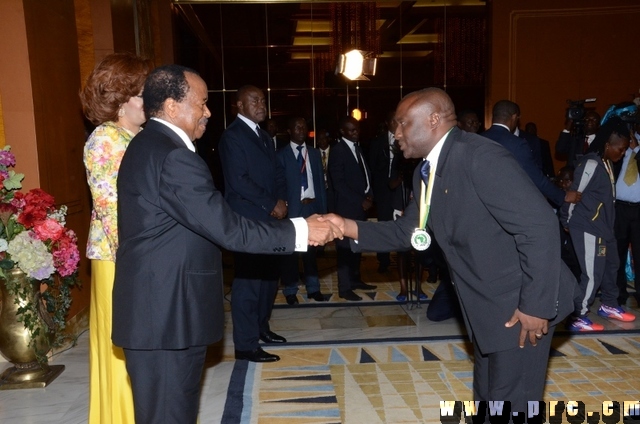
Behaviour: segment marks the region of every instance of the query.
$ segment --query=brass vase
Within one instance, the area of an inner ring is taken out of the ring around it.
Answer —
[[[6,279],[13,284],[17,283],[23,286],[31,286],[30,299],[19,299],[16,303],[16,297],[10,294],[7,290],[4,278],[0,278],[0,352],[13,366],[5,370],[0,377],[0,389],[39,388],[45,387],[65,369],[63,365],[50,366],[46,363],[39,363],[34,348],[31,344],[31,334],[17,318],[17,311],[20,305],[26,302],[33,302],[40,289],[39,281],[31,282],[26,274],[18,268],[5,271]],[[45,334],[39,334],[35,342],[39,350],[44,350],[48,344]]]

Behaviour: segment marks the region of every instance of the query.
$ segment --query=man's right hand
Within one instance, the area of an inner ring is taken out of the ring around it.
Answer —
[[[565,130],[570,132],[573,125],[573,120],[568,118],[567,117],[564,123],[564,128]]]
[[[308,227],[308,241],[309,245],[314,246],[323,245],[336,238],[343,239],[343,230],[329,220],[322,219],[320,215],[316,214],[306,218],[306,220]]]
[[[581,200],[581,196],[582,196],[581,192],[568,190],[570,191],[566,191],[564,201],[568,203],[577,203]]]
[[[288,212],[287,204],[284,200],[280,199],[279,199],[276,204],[274,208],[270,214],[271,216],[276,218],[277,219],[281,219],[285,218]]]

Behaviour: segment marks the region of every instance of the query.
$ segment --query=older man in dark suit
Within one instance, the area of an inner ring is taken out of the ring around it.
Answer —
[[[333,216],[329,217],[346,231],[344,235],[353,239],[352,248],[377,251],[413,247],[425,249],[430,241],[425,234],[425,222],[432,231],[449,264],[469,335],[474,345],[474,396],[476,400],[511,401],[512,411],[527,412],[527,401],[541,401],[554,324],[571,312],[575,277],[561,264],[558,225],[555,214],[510,153],[497,144],[457,128],[453,103],[445,92],[435,87],[406,95],[396,110],[397,127],[395,135],[405,156],[426,159],[414,174],[414,187],[421,187],[404,216],[397,220],[379,223],[346,220]]]
[[[122,160],[118,180],[118,225],[120,245],[117,253],[115,282],[113,293],[113,343],[124,348],[127,369],[132,383],[136,423],[195,423],[198,413],[200,382],[207,346],[222,337],[224,326],[221,254],[218,245],[228,249],[258,253],[304,250],[304,220],[292,224],[290,220],[265,223],[251,221],[234,214],[215,187],[208,167],[196,152],[193,142],[204,133],[210,113],[206,105],[208,96],[206,84],[193,70],[176,65],[167,65],[154,70],[146,80],[143,96],[146,114],[150,119],[144,130],[132,140]],[[323,239],[314,219],[309,218],[309,239],[315,243]]]
[[[259,88],[249,85],[238,88],[236,105],[238,112],[237,117],[222,134],[219,149],[225,181],[225,197],[233,211],[245,217],[267,222],[285,218],[287,214],[285,179],[282,170],[278,168],[273,144],[267,133],[257,125],[266,118],[265,96]],[[286,339],[270,330],[269,321],[278,287],[280,272],[280,258],[272,255],[257,255],[237,251],[234,255],[234,279],[232,285],[232,300],[231,305],[236,359],[263,362],[278,361],[279,357],[260,349],[259,340],[268,343],[285,343]]]
[[[288,130],[291,140],[289,144],[277,152],[278,165],[284,170],[286,185],[289,217],[300,217],[305,218],[314,214],[323,214],[327,212],[326,192],[321,158],[319,150],[307,145],[306,141],[308,129],[305,119],[300,116],[289,119]],[[320,302],[326,300],[320,289],[318,270],[315,247],[310,247],[305,253],[284,256],[282,260],[282,270],[281,279],[286,300],[289,305],[299,304],[297,296],[299,277],[299,256],[302,260],[304,269],[304,276],[307,293],[307,298]]]
[[[373,200],[370,172],[363,154],[359,145],[360,130],[358,121],[349,116],[345,116],[339,123],[341,138],[332,148],[328,166],[330,196],[333,195],[333,206],[336,213],[345,217],[362,220],[366,218],[367,211],[371,208]],[[352,251],[347,240],[336,241],[339,297],[352,301],[359,301],[363,299],[352,290],[359,289],[375,289],[376,286],[367,284],[362,281],[360,270],[361,254]]]

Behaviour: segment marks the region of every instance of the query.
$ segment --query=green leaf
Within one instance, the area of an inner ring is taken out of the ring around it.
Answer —
[[[9,177],[3,181],[3,184],[6,190],[14,190],[22,188],[22,186],[21,182],[24,178],[24,174],[20,173],[16,173],[13,171],[8,171]]]
[[[12,269],[15,265],[15,263],[11,260],[6,258],[1,260],[0,261],[0,268],[3,269],[8,270]]]

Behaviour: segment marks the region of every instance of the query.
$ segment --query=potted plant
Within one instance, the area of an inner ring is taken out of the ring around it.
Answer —
[[[0,376],[0,387],[27,382],[29,387],[43,387],[49,382],[39,386],[33,382],[51,373],[51,368],[47,364],[47,353],[51,348],[60,346],[65,338],[64,331],[67,315],[71,302],[70,287],[79,284],[77,277],[79,254],[76,235],[71,229],[65,228],[66,206],[55,207],[54,197],[39,188],[33,189],[26,193],[21,192],[23,176],[9,169],[15,165],[15,157],[10,151],[10,146],[5,146],[0,153],[0,353],[15,365]],[[61,369],[49,381],[60,373]]]

